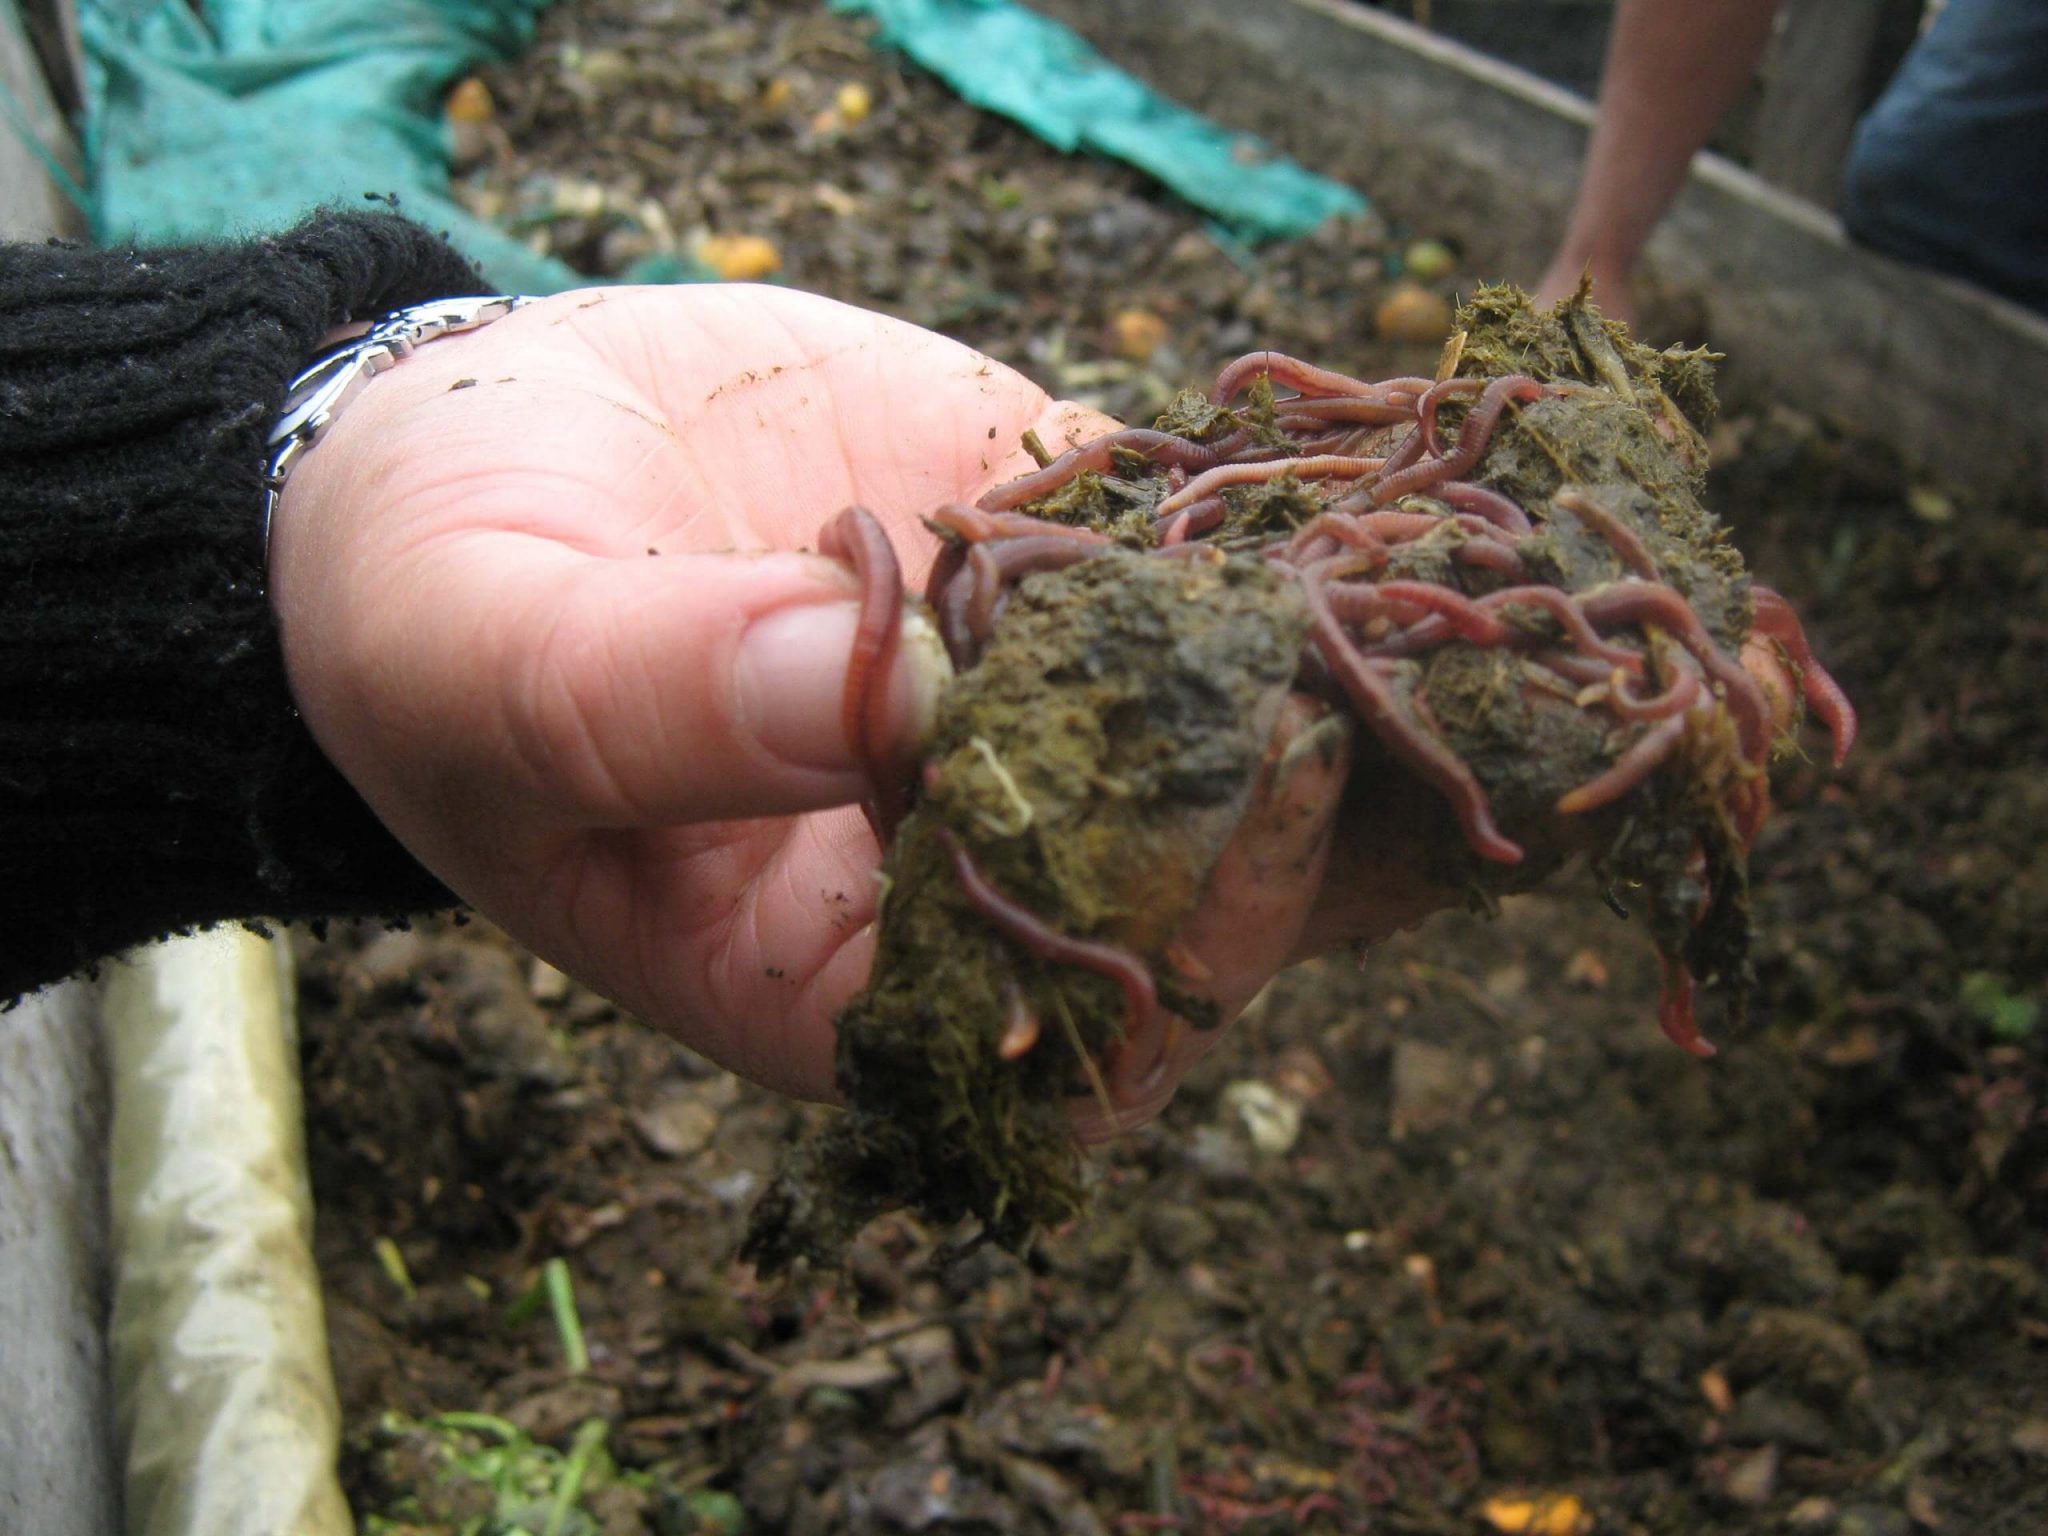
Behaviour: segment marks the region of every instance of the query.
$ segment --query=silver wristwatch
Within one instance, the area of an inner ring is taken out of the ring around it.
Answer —
[[[300,456],[314,444],[370,379],[411,354],[419,346],[444,336],[477,329],[535,300],[530,296],[485,295],[436,300],[399,310],[373,323],[363,323],[341,344],[334,346],[290,382],[283,413],[266,438],[270,454],[266,464],[263,536],[266,565],[272,518],[286,477]]]

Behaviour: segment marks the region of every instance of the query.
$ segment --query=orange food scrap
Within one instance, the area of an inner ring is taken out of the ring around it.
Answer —
[[[1488,1500],[1480,1509],[1481,1516],[1492,1529],[1506,1536],[1584,1536],[1593,1529],[1593,1518],[1575,1495],[1548,1492],[1502,1494]]]
[[[450,121],[468,123],[481,123],[490,121],[495,111],[492,95],[484,81],[471,75],[456,84],[446,97],[445,110]]]
[[[780,270],[782,263],[779,251],[771,241],[760,235],[709,235],[697,245],[694,253],[697,259],[725,281],[743,282],[761,279]]]
[[[1379,307],[1375,317],[1376,330],[1382,339],[1416,344],[1440,342],[1450,329],[1453,318],[1451,306],[1445,298],[1415,283],[1405,282],[1396,285]]]
[[[859,82],[849,82],[839,87],[834,100],[834,108],[841,121],[848,125],[858,124],[868,116],[872,107],[872,96],[867,86]]]
[[[1702,1396],[1716,1415],[1726,1415],[1732,1411],[1734,1400],[1732,1390],[1725,1374],[1719,1366],[1710,1366],[1699,1376],[1698,1385]]]
[[[1167,323],[1161,316],[1144,308],[1129,308],[1116,313],[1111,323],[1115,349],[1120,356],[1135,362],[1147,361],[1166,339]]]
[[[1580,949],[1572,955],[1566,966],[1565,979],[1569,982],[1598,990],[1606,986],[1610,978],[1608,966],[1602,957],[1592,949]]]

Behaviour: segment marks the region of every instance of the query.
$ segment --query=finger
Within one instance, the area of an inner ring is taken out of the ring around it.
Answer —
[[[703,857],[674,873],[692,894],[649,903],[666,913],[646,948],[661,966],[653,991],[659,1002],[641,1014],[721,1064],[779,1092],[814,1101],[835,1099],[834,1018],[867,983],[873,961],[878,894],[873,837],[856,812],[840,809],[781,825],[764,857],[755,849],[735,845],[730,854],[738,867],[722,873]],[[713,903],[693,899],[706,888],[725,893]],[[619,920],[650,925],[645,912],[619,915]],[[677,834],[685,844],[710,830],[699,828]]]
[[[785,814],[858,800],[867,788],[846,727],[844,703],[861,610],[857,582],[838,562],[800,553],[687,555],[638,560],[594,558],[548,546],[522,546],[491,559],[447,558],[441,600],[405,640],[409,663],[429,675],[419,693],[441,712],[432,728],[452,783],[496,784],[545,819],[576,826],[628,827]],[[928,623],[907,618],[884,689],[883,738],[902,753],[926,733],[949,667]]]
[[[1269,746],[1247,810],[1207,882],[1204,895],[1173,948],[1187,983],[1214,1001],[1224,1022],[1234,1019],[1263,985],[1289,961],[1321,887],[1350,760],[1350,728],[1346,718],[1301,695],[1289,698]],[[1164,1020],[1126,1044],[1141,1054],[1116,1061],[1109,1108],[1098,1102],[1077,1102],[1073,1116],[1077,1137],[1098,1141],[1142,1125],[1164,1109],[1188,1070],[1220,1042],[1223,1028],[1196,1030],[1177,1019]]]

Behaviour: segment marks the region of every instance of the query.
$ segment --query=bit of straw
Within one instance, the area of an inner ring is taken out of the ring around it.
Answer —
[[[566,1261],[558,1257],[547,1261],[542,1276],[547,1299],[568,1372],[573,1376],[587,1373],[590,1363],[586,1344],[574,1296],[572,1279]]]
[[[374,1242],[373,1251],[381,1270],[407,1302],[417,1298],[417,1289],[401,1252],[394,1240],[388,1236],[380,1236]]]
[[[1031,802],[1021,791],[1012,774],[1002,762],[991,744],[983,736],[975,735],[970,740],[971,747],[980,755],[997,781],[1006,799],[1017,815],[1013,826],[987,813],[977,810],[976,817],[994,835],[1007,838],[1019,836],[1031,826],[1034,818],[1034,809]]]

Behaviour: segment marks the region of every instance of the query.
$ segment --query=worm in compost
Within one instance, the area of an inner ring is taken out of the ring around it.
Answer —
[[[1782,646],[1801,682],[1804,699],[1831,733],[1834,767],[1842,767],[1857,735],[1857,714],[1845,693],[1813,656],[1796,613],[1777,591],[1760,585],[1751,586],[1756,631]]]
[[[1121,989],[1125,1004],[1124,1034],[1127,1039],[1150,1022],[1157,1003],[1156,986],[1144,963],[1127,949],[1062,933],[1001,892],[980,870],[967,848],[949,828],[940,828],[939,836],[970,906],[1006,938],[1039,960],[1081,968],[1109,978]]]
[[[1566,511],[1608,543],[1625,569],[1634,575],[1648,581],[1658,581],[1660,577],[1654,558],[1638,536],[1615,514],[1575,487],[1567,487],[1558,491],[1552,499],[1553,506]]]
[[[1526,375],[1510,375],[1489,381],[1461,426],[1456,444],[1447,455],[1419,459],[1398,473],[1385,474],[1372,488],[1372,500],[1382,505],[1470,472],[1484,453],[1500,416],[1508,403],[1538,399],[1547,391],[1544,385]],[[1421,439],[1419,426],[1414,440]]]
[[[1305,481],[1326,478],[1355,479],[1381,470],[1384,460],[1335,456],[1311,456],[1277,459],[1255,464],[1225,464],[1196,475],[1184,488],[1163,500],[1155,510],[1155,517],[1163,519],[1227,486],[1269,482],[1286,474]]]
[[[990,490],[976,504],[987,512],[1004,512],[1056,493],[1084,472],[1106,473],[1114,467],[1114,454],[1119,451],[1138,455],[1157,465],[1175,465],[1196,473],[1220,461],[1216,449],[1154,429],[1127,428],[1071,449],[1042,468]]]
[[[868,785],[862,807],[878,839],[887,846],[909,805],[909,782],[905,768],[886,751],[888,682],[901,637],[904,602],[901,571],[893,546],[877,520],[863,508],[850,505],[820,531],[820,552],[851,565],[862,587],[855,634],[842,695],[842,729]]]
[[[1611,804],[1641,784],[1670,756],[1683,738],[1686,722],[1681,713],[1652,725],[1601,774],[1565,793],[1555,804],[1560,815],[1579,815]]]
[[[1208,535],[1226,522],[1236,489],[1295,478],[1320,509],[1255,552],[1295,577],[1310,617],[1300,686],[1335,690],[1391,754],[1445,799],[1474,854],[1493,865],[1517,864],[1525,851],[1499,829],[1487,791],[1435,721],[1422,677],[1403,672],[1450,645],[1521,653],[1524,689],[1607,715],[1618,747],[1601,768],[1554,799],[1557,816],[1582,816],[1622,802],[1677,760],[1709,786],[1741,846],[1749,846],[1768,811],[1769,705],[1759,684],[1711,635],[1688,599],[1664,580],[1643,531],[1583,487],[1567,484],[1550,497],[1549,520],[1569,519],[1610,550],[1623,575],[1589,590],[1568,591],[1543,579],[1557,557],[1526,552],[1540,530],[1516,498],[1473,480],[1511,406],[1591,388],[1526,376],[1368,381],[1265,350],[1229,362],[1207,394],[1210,405],[1229,410],[1257,382],[1291,391],[1257,424],[1241,420],[1206,443],[1149,428],[1126,429],[1081,446],[985,495],[975,508],[944,507],[931,520],[954,540],[929,588],[955,662],[969,665],[996,630],[1010,586],[1032,571],[1059,568],[1090,556],[1107,537],[1020,512],[1087,473],[1113,475],[1127,500],[1153,495],[1154,555],[1177,559],[1223,559]],[[1142,960],[1126,951],[1065,935],[997,891],[949,832],[946,846],[970,906],[1033,956],[1098,971],[1124,990],[1128,1029],[1114,1061],[1118,1080],[1143,1069],[1130,1036],[1156,1009],[1156,990]],[[1796,616],[1777,594],[1753,587],[1753,631],[1781,648],[1807,704],[1831,732],[1838,764],[1855,734],[1855,715],[1836,683],[1814,660]],[[1694,1054],[1711,1054],[1692,1022],[1693,977],[1682,960],[1668,959],[1657,1016],[1667,1035]],[[1003,1034],[1005,1060],[1030,1050],[1038,1025],[1013,1002]],[[1440,410],[1454,401],[1466,405],[1453,441],[1439,431]],[[1398,551],[1424,542],[1415,560],[1388,570]],[[1406,573],[1446,569],[1456,575],[1426,580]]]
[[[1308,363],[1301,359],[1274,351],[1258,351],[1241,356],[1224,367],[1210,390],[1210,404],[1221,407],[1229,404],[1248,384],[1263,375],[1274,384],[1293,389],[1304,395],[1341,396],[1376,399],[1403,385],[1418,385],[1426,390],[1430,381],[1402,380],[1376,384]]]
[[[1323,661],[1374,734],[1449,801],[1472,848],[1483,858],[1510,865],[1523,859],[1522,849],[1502,835],[1493,821],[1487,797],[1468,766],[1439,739],[1407,720],[1391,686],[1351,641],[1332,610],[1321,581],[1311,573],[1302,573],[1301,585],[1310,606],[1312,640]]]

